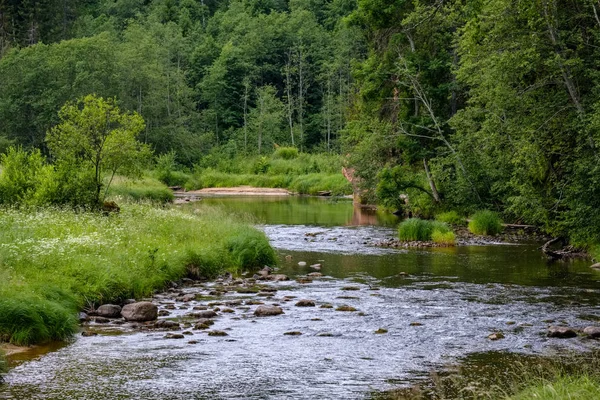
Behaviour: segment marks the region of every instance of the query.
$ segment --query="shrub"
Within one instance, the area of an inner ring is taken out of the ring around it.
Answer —
[[[502,223],[500,218],[497,213],[487,210],[483,210],[475,213],[471,218],[471,220],[468,225],[468,228],[471,233],[478,235],[496,235],[502,231]]]
[[[289,160],[297,158],[299,153],[297,148],[293,147],[278,147],[274,152],[272,156],[275,159],[282,159]]]
[[[465,218],[461,217],[456,211],[449,211],[447,212],[440,213],[435,216],[435,220],[445,223],[453,225],[464,225],[465,223]]]

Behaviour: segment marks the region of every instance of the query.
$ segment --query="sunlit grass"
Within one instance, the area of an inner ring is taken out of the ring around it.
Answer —
[[[500,218],[497,213],[487,210],[483,210],[475,213],[471,218],[471,220],[468,225],[468,228],[471,233],[478,235],[496,235],[502,231],[502,222]]]
[[[124,204],[119,214],[109,216],[58,209],[33,210],[29,211],[6,209],[0,214],[0,339],[18,344],[27,344],[67,338],[76,328],[75,312],[83,307],[147,296],[171,282],[189,274],[195,277],[211,277],[226,270],[232,271],[275,263],[275,255],[265,235],[244,222],[235,221],[229,215],[217,208],[201,207],[188,212],[177,209],[165,209],[144,205]]]

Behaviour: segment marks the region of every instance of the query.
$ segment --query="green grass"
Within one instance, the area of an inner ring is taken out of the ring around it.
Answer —
[[[334,195],[344,195],[352,193],[352,187],[342,175],[342,159],[339,155],[298,153],[296,148],[279,148],[270,156],[252,156],[228,158],[224,156],[212,155],[205,157],[185,184],[186,189],[193,190],[211,187],[229,187],[245,185],[260,187],[285,188],[301,194],[309,194],[314,195],[321,191],[330,191]]]
[[[466,222],[465,218],[460,216],[457,211],[450,211],[441,213],[435,215],[435,219],[438,221],[448,224],[453,225],[464,225]]]
[[[390,400],[532,400],[591,400],[600,398],[600,357],[597,351],[579,354],[571,353],[546,357],[499,352],[473,354],[460,364],[449,369],[434,372],[423,383],[410,387],[384,392],[374,392],[371,399]]]
[[[169,282],[188,276],[197,277],[211,277],[228,270],[234,272],[276,262],[275,254],[263,233],[249,226],[247,222],[234,220],[222,210],[204,206],[188,212],[178,209],[164,209],[142,204],[123,204],[119,214],[107,216],[56,209],[49,209],[28,211],[5,209],[0,214],[0,340],[22,345],[67,339],[77,328],[76,311],[108,302],[119,303],[125,299],[146,297],[163,288]]]
[[[146,178],[138,180],[133,180],[120,177],[116,177],[110,187],[107,198],[115,200],[118,204],[120,199],[138,201],[142,200],[160,203],[166,203],[171,202],[174,198],[172,191],[163,183],[156,179],[150,178]]]
[[[455,245],[455,242],[456,236],[453,231],[443,232],[436,230],[432,232],[431,239],[434,243],[436,243],[447,246],[451,246]]]
[[[448,225],[442,222],[436,221],[417,219],[419,218],[410,218],[401,223],[398,228],[398,236],[401,241],[432,241],[435,232],[438,243],[450,244],[446,243],[451,239],[454,240],[454,234]]]
[[[581,400],[595,400],[600,399],[600,382],[597,377],[593,378],[587,375],[579,376],[570,376],[560,376],[550,381],[542,380],[526,388],[515,395],[507,398],[507,400],[528,400],[532,399],[547,400],[570,400],[574,399]]]
[[[503,228],[501,220],[497,213],[487,210],[483,210],[475,213],[471,218],[471,220],[468,225],[468,228],[470,232],[476,235],[495,235],[501,232]]]

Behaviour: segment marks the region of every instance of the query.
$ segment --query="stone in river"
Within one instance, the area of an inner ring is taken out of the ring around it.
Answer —
[[[307,263],[303,261],[299,261],[301,262],[298,262],[298,266],[303,267],[307,265]]]
[[[572,338],[577,336],[577,334],[573,329],[569,327],[557,326],[550,326],[548,329],[547,337],[560,338]]]
[[[259,317],[266,316],[274,316],[279,315],[284,313],[281,307],[275,306],[261,305],[254,311],[254,315]]]
[[[125,305],[122,310],[121,314],[126,320],[131,321],[135,321],[139,322],[150,321],[157,319],[158,310],[157,306],[151,302],[145,301],[129,304]]]
[[[504,338],[505,336],[500,332],[496,332],[489,335],[488,334],[488,339],[492,340],[493,341],[499,340]]]
[[[587,335],[592,338],[600,338],[600,327],[594,326],[589,326],[585,328],[584,327],[583,333]]]
[[[119,318],[121,315],[121,307],[117,305],[109,304],[103,304],[105,305],[101,305],[96,311],[96,315],[107,318]]]
[[[203,319],[209,318],[213,318],[217,316],[217,314],[215,311],[211,310],[206,310],[202,311],[194,312],[187,315],[192,317],[199,318],[205,318]]]
[[[185,336],[183,334],[173,333],[168,333],[163,337],[166,339],[183,339]]]
[[[295,305],[298,307],[314,307],[315,305],[315,304],[314,300],[304,299],[300,299]]]

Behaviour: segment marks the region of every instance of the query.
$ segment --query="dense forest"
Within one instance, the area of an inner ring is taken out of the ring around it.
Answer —
[[[40,149],[43,155],[50,155],[44,137],[60,121],[58,112],[65,103],[90,94],[116,99],[121,109],[139,113],[146,123],[140,138],[158,154],[175,154],[180,166],[191,169],[207,158],[222,159],[272,153],[274,146],[293,146],[304,152],[339,153],[357,178],[365,202],[377,203],[391,209],[408,208],[415,214],[430,216],[438,210],[457,210],[465,214],[485,208],[502,212],[506,220],[542,226],[549,234],[569,238],[573,244],[589,246],[600,242],[600,113],[600,3],[590,0],[568,1],[549,0],[399,1],[365,0],[32,0],[24,1],[0,0],[0,152],[13,145]]]

